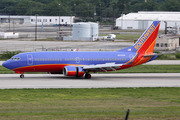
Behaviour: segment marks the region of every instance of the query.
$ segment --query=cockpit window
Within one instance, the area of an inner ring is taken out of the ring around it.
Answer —
[[[16,61],[20,60],[20,57],[13,57],[10,59]]]

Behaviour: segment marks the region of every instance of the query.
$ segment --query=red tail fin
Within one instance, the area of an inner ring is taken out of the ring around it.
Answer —
[[[153,52],[156,40],[156,39],[158,32],[160,24],[160,21],[153,21],[153,22],[142,35],[134,45],[134,47],[139,54],[139,52],[142,53],[140,52],[144,53],[151,52],[151,53]]]

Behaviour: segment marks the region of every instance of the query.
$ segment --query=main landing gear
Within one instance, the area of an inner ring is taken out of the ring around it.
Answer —
[[[91,78],[91,74],[87,73],[86,72],[85,77],[86,79],[90,79]]]
[[[20,78],[24,78],[24,74],[22,74],[21,73]]]

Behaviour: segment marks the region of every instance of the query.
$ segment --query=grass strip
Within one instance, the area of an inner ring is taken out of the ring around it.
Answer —
[[[49,120],[54,119],[67,119],[90,120],[88,119],[96,120],[113,119],[111,120],[124,119],[127,109],[130,109],[130,114],[129,119],[147,120],[152,119],[164,119],[168,120],[180,118],[180,88],[175,88],[119,88],[83,89],[0,89],[0,119],[24,119],[28,120],[33,119],[33,120],[40,119],[45,119]]]
[[[121,70],[109,72],[101,72],[104,73],[180,73],[180,65],[141,65],[134,67]],[[0,66],[0,74],[14,74],[14,71],[8,69],[3,67],[4,66]],[[33,72],[27,72],[26,74],[30,73],[31,74],[42,74],[44,73],[45,75],[45,72],[37,72],[31,73]]]

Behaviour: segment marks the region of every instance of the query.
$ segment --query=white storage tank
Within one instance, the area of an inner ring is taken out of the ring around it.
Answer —
[[[91,37],[90,32],[90,28],[91,28],[89,23],[86,23],[81,22],[73,24],[73,37],[76,38],[87,37]]]
[[[98,37],[99,34],[98,29],[98,24],[96,23],[92,23],[91,21],[90,25],[91,27],[91,32],[90,33],[91,37]]]

